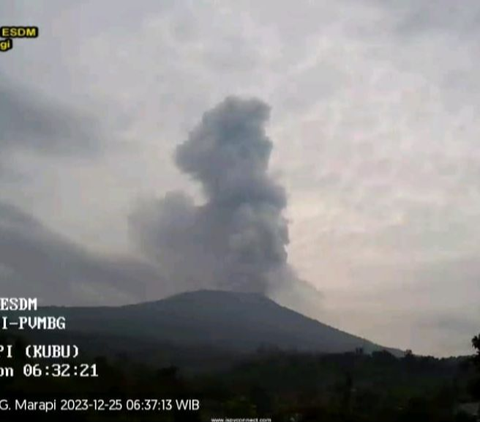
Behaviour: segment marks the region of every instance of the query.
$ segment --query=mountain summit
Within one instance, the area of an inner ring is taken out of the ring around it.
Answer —
[[[366,353],[385,349],[395,353],[399,351],[382,347],[362,338],[341,331],[282,306],[259,294],[222,291],[201,290],[177,295],[158,301],[118,307],[77,308],[59,307],[43,308],[42,313],[66,316],[69,332],[110,336],[121,336],[130,340],[149,341],[180,346],[203,346],[237,352],[251,352],[262,347],[287,350],[310,351],[329,353],[353,351],[361,347]]]

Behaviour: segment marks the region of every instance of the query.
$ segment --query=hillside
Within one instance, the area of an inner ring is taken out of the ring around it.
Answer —
[[[42,308],[41,312],[50,315],[62,315],[67,317],[68,332],[92,335],[113,336],[140,342],[153,342],[178,346],[187,346],[202,347],[235,352],[251,352],[261,347],[303,351],[314,351],[330,353],[352,351],[358,348],[363,348],[365,352],[385,349],[369,341],[338,330],[279,305],[267,298],[257,294],[220,291],[197,291],[177,295],[158,301],[118,307],[78,308],[56,307]],[[386,349],[394,353],[401,353],[391,349]]]

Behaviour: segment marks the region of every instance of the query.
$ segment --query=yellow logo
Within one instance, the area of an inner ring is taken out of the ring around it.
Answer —
[[[0,38],[5,38],[0,40],[0,52],[5,52],[11,50],[13,47],[13,38],[19,39],[24,38],[37,38],[39,34],[39,29],[35,26],[4,26],[0,28]]]
[[[11,39],[7,39],[5,40],[0,40],[0,52],[5,52],[13,48],[13,42]]]

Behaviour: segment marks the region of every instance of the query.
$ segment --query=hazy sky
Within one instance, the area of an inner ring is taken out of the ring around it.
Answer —
[[[162,297],[177,290],[161,276],[161,269],[132,241],[128,220],[137,207],[178,188],[203,201],[199,185],[176,168],[172,155],[176,146],[185,141],[204,113],[230,95],[255,96],[272,107],[267,132],[274,144],[270,176],[287,189],[290,238],[288,261],[301,277],[323,293],[317,315],[322,321],[382,344],[440,355],[470,353],[470,338],[480,330],[480,139],[480,3],[476,0],[357,0],[165,1],[151,0],[2,1],[0,6],[0,25],[38,25],[41,31],[38,40],[14,40],[14,49],[0,56],[0,289],[8,294],[40,295],[45,302],[80,303],[118,303]]]

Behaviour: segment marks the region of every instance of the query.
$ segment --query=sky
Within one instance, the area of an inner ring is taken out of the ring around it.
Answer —
[[[173,192],[181,192],[195,211],[209,208],[208,182],[175,156],[181,145],[195,137],[204,115],[229,97],[258,99],[270,112],[260,128],[271,143],[271,156],[261,180],[283,188],[286,198],[271,214],[280,227],[288,226],[288,240],[281,240],[287,266],[297,283],[317,298],[303,312],[329,324],[381,344],[441,356],[471,353],[470,340],[479,330],[480,310],[480,148],[477,140],[480,127],[480,5],[477,1],[383,0],[294,1],[138,0],[96,0],[48,1],[4,0],[0,6],[0,25],[37,25],[41,35],[36,39],[15,40],[13,50],[0,54],[0,288],[3,295],[38,296],[43,304],[115,304],[158,299],[196,286],[175,281],[139,234],[138,218],[148,219],[147,232],[156,233],[160,221],[146,211],[159,210]],[[270,294],[284,304],[288,299]]]

